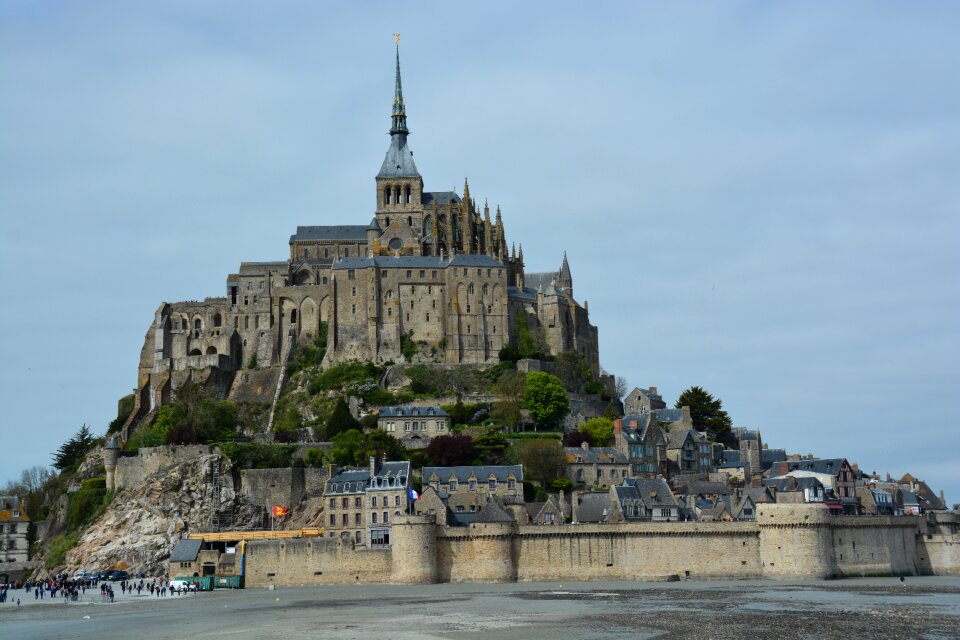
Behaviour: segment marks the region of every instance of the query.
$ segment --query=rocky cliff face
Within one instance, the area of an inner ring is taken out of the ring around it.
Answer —
[[[208,454],[161,470],[136,485],[120,490],[104,515],[87,528],[76,547],[66,554],[67,570],[81,569],[96,570],[125,566],[130,571],[142,571],[149,575],[160,575],[166,571],[165,563],[175,543],[185,532],[209,531],[215,522],[223,528],[240,529],[261,527],[263,522],[263,509],[245,503],[235,492],[229,459],[217,454]]]

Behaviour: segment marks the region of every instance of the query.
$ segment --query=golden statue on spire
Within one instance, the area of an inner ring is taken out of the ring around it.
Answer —
[[[395,44],[398,48],[399,44],[400,34],[398,33],[394,33],[393,35],[395,39]]]

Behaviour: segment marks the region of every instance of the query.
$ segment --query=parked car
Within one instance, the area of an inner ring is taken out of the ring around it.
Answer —
[[[124,570],[115,570],[109,573],[109,579],[112,581],[121,581],[126,580],[130,577],[128,572]]]

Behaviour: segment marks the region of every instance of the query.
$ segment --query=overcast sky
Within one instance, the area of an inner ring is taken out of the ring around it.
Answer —
[[[960,3],[720,3],[430,3],[190,2],[3,2],[0,11],[0,482],[40,463],[84,422],[101,434],[116,412],[116,400],[133,389],[142,340],[159,303],[225,294],[225,277],[243,261],[286,259],[288,238],[298,224],[366,224],[374,211],[374,179],[388,145],[394,32],[399,32],[411,147],[428,190],[461,189],[467,176],[474,196],[502,206],[508,242],[522,243],[528,271],[556,269],[567,250],[578,301],[589,300],[592,321],[599,326],[602,365],[637,386],[655,385],[671,404],[686,386],[701,385],[720,398],[737,426],[758,427],[769,446],[851,460],[870,472],[913,473],[960,502],[960,441],[955,409],[960,372],[960,13]]]

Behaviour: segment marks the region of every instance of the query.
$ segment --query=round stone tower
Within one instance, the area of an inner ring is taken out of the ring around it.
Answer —
[[[778,578],[829,578],[835,574],[834,550],[830,525],[831,517],[826,505],[813,503],[792,504],[758,504],[757,521],[760,528],[759,543],[761,565],[764,576]]]
[[[119,448],[115,438],[112,435],[104,449],[104,465],[106,473],[106,477],[105,482],[107,490],[115,490],[115,472]]]
[[[411,583],[428,584],[437,582],[436,518],[433,514],[396,516],[392,522],[391,582],[400,583]]]

